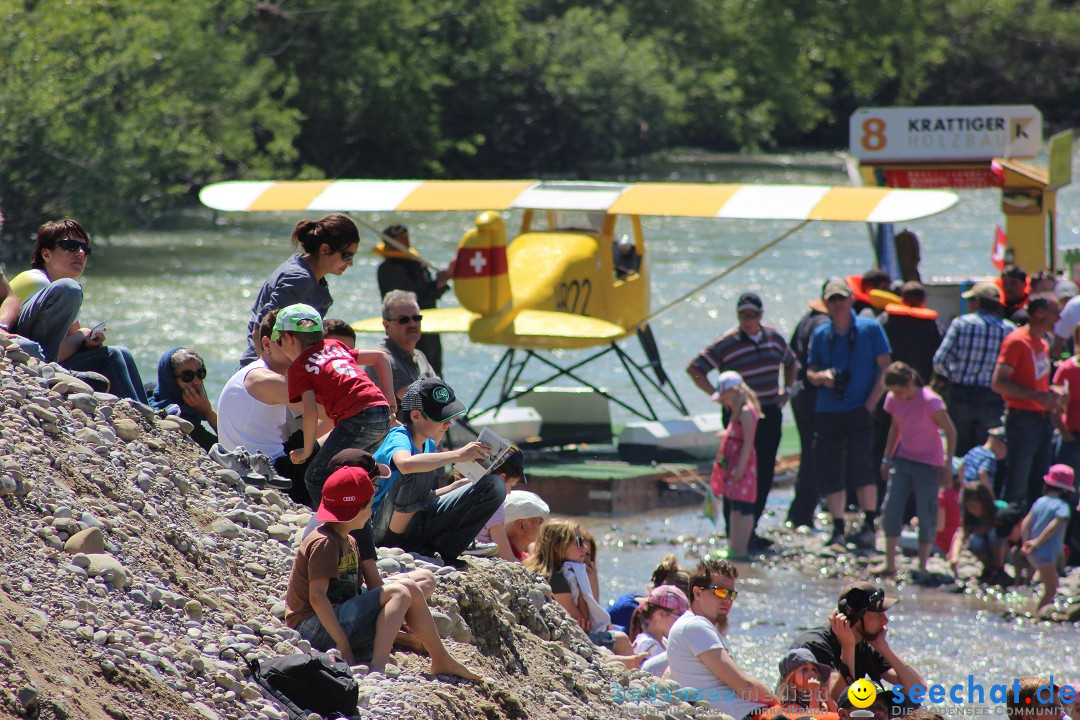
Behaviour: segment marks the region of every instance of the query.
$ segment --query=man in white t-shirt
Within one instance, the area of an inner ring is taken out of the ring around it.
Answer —
[[[755,709],[777,703],[762,682],[745,674],[736,664],[724,635],[728,626],[728,614],[737,595],[734,584],[738,574],[736,567],[726,560],[708,557],[700,561],[690,577],[692,595],[690,609],[675,621],[668,635],[667,654],[671,677],[685,687],[702,691],[701,699],[708,701],[711,707],[739,720]]]
[[[270,310],[252,333],[258,360],[240,368],[227,382],[218,400],[218,439],[224,449],[231,452],[241,445],[251,453],[260,452],[271,458],[276,473],[293,481],[288,493],[296,503],[310,505],[311,501],[304,482],[304,473],[310,461],[293,465],[286,451],[301,446],[291,436],[294,430],[299,430],[299,423],[290,423],[290,409],[297,413],[302,410],[299,404],[289,405],[285,374],[291,362],[279,345],[268,340],[278,310]],[[324,417],[320,411],[320,436],[331,428],[323,424]]]

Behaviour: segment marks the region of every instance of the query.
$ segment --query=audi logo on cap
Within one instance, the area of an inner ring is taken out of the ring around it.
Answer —
[[[355,502],[357,498],[356,496],[346,496],[342,498],[342,502]]]

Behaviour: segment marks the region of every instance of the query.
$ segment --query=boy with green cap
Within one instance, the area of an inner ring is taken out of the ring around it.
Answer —
[[[396,406],[389,360],[381,351],[360,351],[349,348],[337,340],[324,339],[322,318],[314,308],[303,304],[295,304],[279,310],[270,339],[280,345],[284,353],[292,362],[287,372],[289,402],[302,402],[304,446],[289,453],[291,461],[299,465],[311,456],[316,438],[319,404],[335,425],[305,473],[305,482],[314,506],[318,506],[323,485],[328,477],[330,460],[340,451],[349,448],[373,451],[378,447],[390,426]],[[362,365],[375,365],[380,385],[375,385],[362,369]]]

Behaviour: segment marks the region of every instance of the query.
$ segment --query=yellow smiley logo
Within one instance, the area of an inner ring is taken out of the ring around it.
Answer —
[[[847,691],[849,699],[854,707],[859,708],[866,708],[873,704],[877,695],[877,691],[873,683],[863,677],[850,685]]]

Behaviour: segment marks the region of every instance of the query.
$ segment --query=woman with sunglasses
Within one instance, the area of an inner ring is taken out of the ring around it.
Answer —
[[[145,403],[147,399],[141,378],[131,352],[126,347],[110,347],[105,345],[105,323],[100,323],[92,328],[79,326],[78,318],[83,298],[82,285],[77,281],[85,270],[92,248],[88,233],[76,220],[65,219],[46,223],[39,228],[32,256],[31,268],[12,279],[11,285],[22,303],[17,326],[17,333],[40,344],[46,361],[59,363],[70,370],[96,372],[108,378],[112,394]]]
[[[239,362],[241,367],[248,365],[257,358],[252,338],[255,328],[268,311],[296,304],[305,304],[315,308],[324,318],[333,302],[326,279],[326,275],[340,275],[353,264],[353,259],[359,248],[359,232],[352,220],[341,214],[330,214],[318,220],[303,220],[297,224],[291,238],[293,246],[303,251],[292,256],[278,267],[263,284],[253,306],[247,328],[247,347]]]
[[[181,347],[175,347],[163,353],[158,363],[158,384],[148,403],[158,410],[169,410],[171,405],[180,408],[177,414],[195,426],[189,436],[207,452],[217,441],[217,416],[206,393],[204,383],[207,373],[204,361],[194,350]]]

